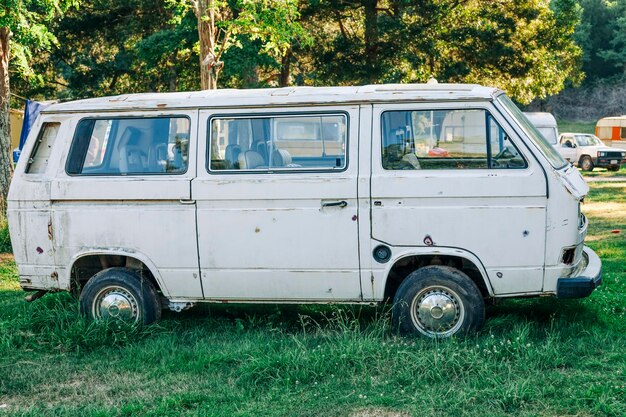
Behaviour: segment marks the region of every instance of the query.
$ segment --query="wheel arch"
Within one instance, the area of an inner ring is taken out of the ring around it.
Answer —
[[[108,268],[109,267],[125,267],[131,269],[138,270],[145,274],[159,292],[160,291],[166,298],[169,293],[156,266],[146,255],[140,252],[120,248],[118,249],[89,249],[78,252],[71,258],[67,272],[67,282],[70,282],[70,291],[80,291],[80,287],[90,279],[96,273]],[[86,274],[81,273],[81,270],[85,270]]]
[[[383,300],[392,301],[398,288],[411,272],[426,266],[435,265],[453,266],[466,274],[479,288],[484,298],[494,297],[494,291],[487,273],[485,267],[477,256],[470,252],[459,248],[444,248],[440,247],[434,248],[430,247],[428,248],[415,248],[401,252],[389,262],[384,274],[384,285]]]

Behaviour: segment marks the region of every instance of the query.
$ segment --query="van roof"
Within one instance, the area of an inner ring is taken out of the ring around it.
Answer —
[[[135,109],[150,110],[195,108],[221,108],[267,106],[284,106],[308,104],[314,105],[319,104],[404,101],[445,101],[468,100],[491,100],[502,91],[498,89],[472,84],[384,84],[348,87],[294,87],[251,89],[223,89],[188,92],[130,94],[73,101],[51,105],[42,111],[46,113],[108,111],[131,110]]]

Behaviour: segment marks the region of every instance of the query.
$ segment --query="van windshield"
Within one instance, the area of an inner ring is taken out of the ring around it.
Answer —
[[[555,169],[560,169],[568,165],[568,163],[527,118],[519,108],[506,95],[502,94],[497,97],[497,101],[505,107],[505,108],[510,114],[517,121],[529,138],[537,147]]]

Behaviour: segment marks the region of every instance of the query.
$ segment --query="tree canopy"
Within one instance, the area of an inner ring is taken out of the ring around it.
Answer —
[[[495,2],[471,0],[265,0],[258,2],[247,0],[139,0],[85,0],[79,12],[71,11],[49,25],[58,40],[50,53],[31,57],[32,67],[43,82],[33,84],[31,75],[23,73],[18,83],[22,95],[35,95],[46,97],[76,98],[125,92],[190,90],[201,88],[200,62],[211,60],[209,51],[201,51],[199,25],[211,19],[207,10],[199,17],[193,6],[204,2],[215,12],[213,61],[221,62],[218,87],[259,87],[275,85],[338,85],[395,82],[426,82],[431,76],[442,82],[475,82],[504,88],[513,98],[524,103],[556,93],[567,85],[580,83],[583,78],[584,31],[577,25],[587,12],[577,0],[499,0]],[[618,61],[622,58],[598,49],[597,55]],[[615,40],[615,51],[620,50],[621,41]]]
[[[30,62],[37,55],[44,54],[56,41],[55,34],[48,29],[47,24],[70,7],[77,4],[78,0],[4,0],[0,8],[0,212],[4,213],[6,209],[6,200],[13,166],[10,149],[9,107],[10,103],[10,66],[16,74],[22,78],[35,79],[34,74],[31,69]]]
[[[583,10],[580,24],[576,30],[575,39],[584,51],[582,69],[587,76],[587,81],[592,83],[602,79],[607,79],[626,76],[626,0],[578,0]]]

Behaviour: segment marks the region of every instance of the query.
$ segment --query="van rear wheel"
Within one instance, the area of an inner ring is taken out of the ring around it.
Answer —
[[[485,314],[485,308],[483,298],[477,285],[464,273],[454,268],[443,266],[428,266],[417,270],[410,274],[402,283],[396,292],[392,314],[393,325],[403,334],[410,334],[438,338],[444,338],[452,336],[465,334],[479,329],[483,325]]]
[[[130,269],[126,268],[109,268],[97,273],[88,281],[80,295],[80,307],[81,313],[94,320],[119,320],[129,323],[147,325],[160,319],[161,313],[161,307],[156,290],[151,282]]]

